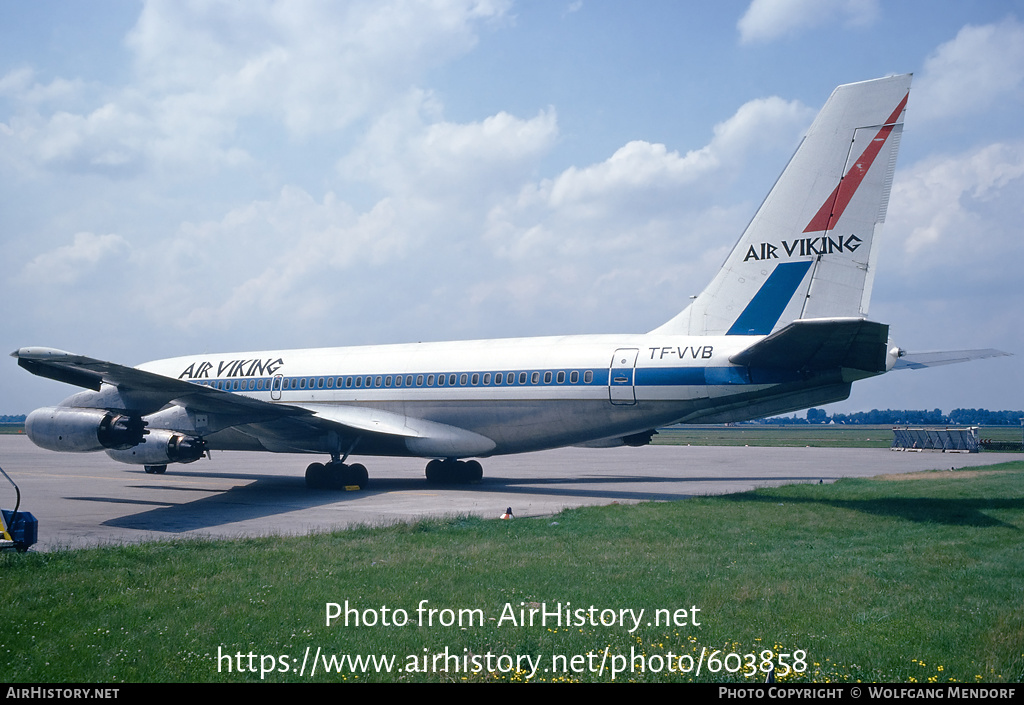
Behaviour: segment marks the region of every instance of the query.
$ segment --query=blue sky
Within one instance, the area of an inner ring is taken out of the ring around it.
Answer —
[[[28,344],[55,347],[125,363],[202,352],[554,334],[648,331],[674,315],[710,280],[832,89],[838,84],[905,72],[915,73],[872,302],[871,318],[890,324],[895,343],[914,351],[998,347],[1017,356],[859,382],[836,412],[876,408],[1024,408],[1024,334],[1020,325],[1024,138],[1024,2],[949,3],[857,0],[760,0],[726,3],[462,0],[423,2],[0,2],[0,276],[6,352]],[[73,389],[26,374],[11,361],[0,369],[1,413],[24,413],[67,396]]]

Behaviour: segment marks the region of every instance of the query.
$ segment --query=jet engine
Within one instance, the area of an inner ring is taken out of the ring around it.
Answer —
[[[49,450],[69,452],[87,452],[108,449],[127,449],[142,443],[146,424],[141,418],[102,409],[59,407],[45,407],[34,411],[26,419],[25,430],[30,439],[38,446]]]
[[[106,452],[111,458],[122,463],[151,466],[159,466],[171,463],[189,463],[200,459],[206,451],[206,443],[203,439],[164,429],[154,429],[148,433],[143,443],[124,449],[111,449]]]

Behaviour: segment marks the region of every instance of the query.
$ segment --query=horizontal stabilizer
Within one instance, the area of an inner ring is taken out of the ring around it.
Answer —
[[[1013,354],[993,349],[978,349],[974,350],[946,351],[909,354],[903,354],[896,362],[893,369],[919,369],[966,362],[973,360],[1004,356],[1009,356]]]
[[[802,371],[817,371],[847,368],[880,373],[885,371],[888,330],[887,325],[856,318],[840,319],[806,319],[798,320],[731,357],[729,362],[754,368],[780,369]]]

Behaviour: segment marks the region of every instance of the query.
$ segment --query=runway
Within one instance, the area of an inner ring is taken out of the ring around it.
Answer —
[[[103,453],[59,454],[37,449],[25,436],[5,435],[0,436],[0,464],[22,489],[22,509],[33,513],[39,521],[39,542],[31,549],[38,551],[188,537],[249,537],[303,534],[360,525],[379,525],[433,516],[468,514],[497,518],[510,505],[517,517],[551,515],[566,507],[683,499],[698,495],[722,494],[785,484],[982,465],[1024,459],[1024,454],[976,454],[908,453],[871,449],[663,446],[605,449],[570,448],[483,460],[484,482],[470,486],[427,486],[423,472],[425,462],[416,459],[360,458],[370,471],[370,488],[359,492],[316,491],[305,488],[303,471],[314,456],[223,452],[190,465],[170,465],[166,475],[146,475],[141,467],[117,464]],[[14,490],[7,485],[0,486],[0,507],[14,508]]]

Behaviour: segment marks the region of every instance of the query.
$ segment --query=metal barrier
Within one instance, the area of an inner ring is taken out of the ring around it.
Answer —
[[[978,427],[956,428],[905,428],[893,427],[894,439],[891,449],[900,450],[939,450],[945,452],[965,452],[974,453],[979,452]]]

